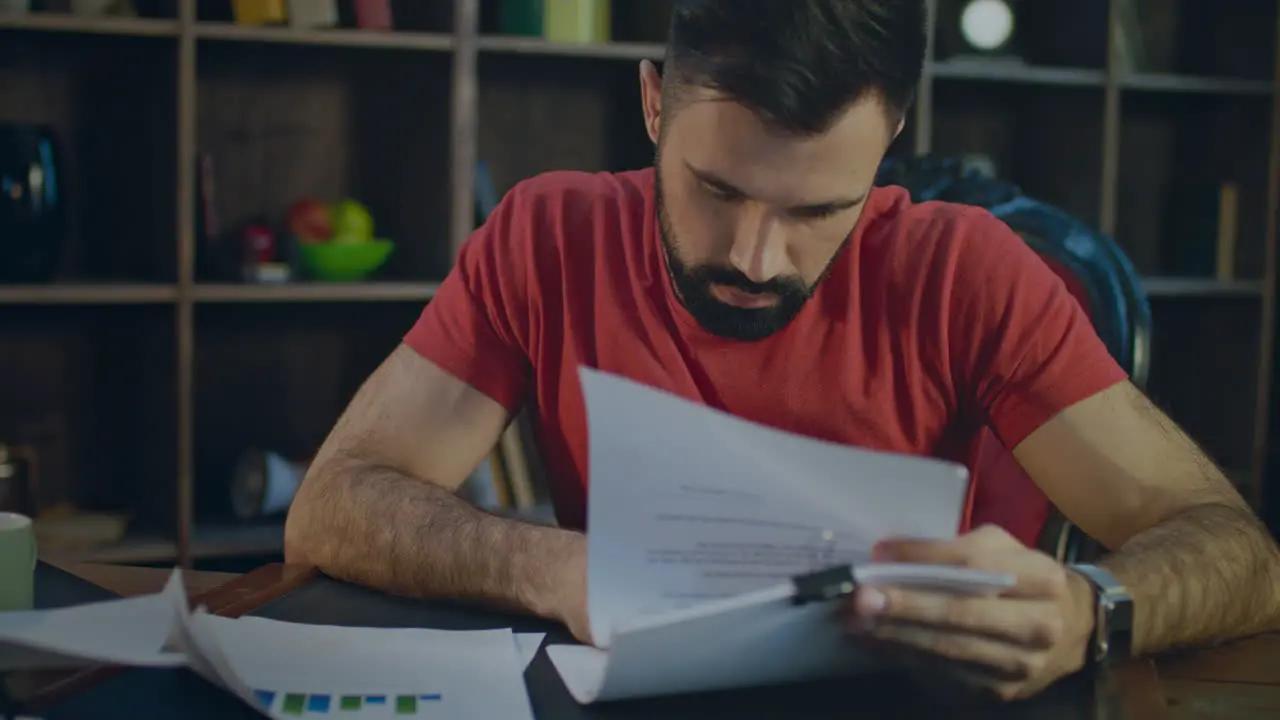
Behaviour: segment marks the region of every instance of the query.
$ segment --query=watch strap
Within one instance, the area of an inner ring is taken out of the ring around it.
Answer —
[[[1089,659],[1096,663],[1113,663],[1127,660],[1132,654],[1132,642],[1134,609],[1132,597],[1126,588],[1105,568],[1088,564],[1076,564],[1069,567],[1087,579],[1094,590],[1095,602],[1095,623],[1092,650]]]

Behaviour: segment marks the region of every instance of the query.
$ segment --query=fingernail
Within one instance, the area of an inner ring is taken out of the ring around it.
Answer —
[[[866,616],[876,615],[883,611],[887,604],[887,599],[883,592],[872,588],[864,588],[859,592],[858,603],[859,614]]]

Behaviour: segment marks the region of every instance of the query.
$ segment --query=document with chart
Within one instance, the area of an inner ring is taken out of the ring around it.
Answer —
[[[594,646],[552,645],[547,651],[570,691],[580,703],[817,679],[862,671],[879,661],[859,651],[840,627],[840,602],[793,604],[793,577],[840,565],[851,565],[859,582],[924,586],[948,593],[995,593],[1011,585],[1011,577],[942,566],[867,564],[871,545],[888,535],[951,539],[958,531],[969,478],[964,466],[926,458],[868,451],[778,431],[598,370],[582,368],[581,376],[587,411],[589,468],[588,605]]]
[[[104,664],[156,667],[187,667],[244,701],[265,716],[281,718],[327,714],[349,719],[426,717],[445,720],[483,717],[525,719],[534,717],[522,675],[545,637],[540,633],[513,633],[510,628],[471,631],[323,626],[252,617],[228,618],[211,615],[201,608],[190,612],[179,571],[173,571],[162,593],[57,609],[0,613],[0,670],[71,667]]]

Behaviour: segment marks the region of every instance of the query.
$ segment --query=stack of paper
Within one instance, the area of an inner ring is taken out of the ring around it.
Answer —
[[[186,666],[273,718],[332,711],[348,718],[426,716],[437,718],[533,718],[522,674],[543,640],[543,634],[514,634],[509,628],[477,631],[451,631],[408,628],[361,628],[299,624],[254,617],[222,618],[199,609],[190,613],[179,573],[175,570],[162,593],[53,610],[0,613],[0,670],[81,666],[98,663],[158,667]]]
[[[853,565],[858,582],[921,586],[952,593],[995,593],[1013,584],[1011,577],[948,567],[866,564],[873,542],[890,535],[948,539],[957,533],[969,478],[964,466],[925,458],[868,451],[774,430],[598,370],[580,370],[587,413],[589,470],[588,605],[592,637],[599,648],[565,645],[549,646],[548,653],[575,699],[584,702],[770,684],[854,673],[880,663],[860,649],[841,628],[839,601],[794,605],[792,577],[840,565]]]

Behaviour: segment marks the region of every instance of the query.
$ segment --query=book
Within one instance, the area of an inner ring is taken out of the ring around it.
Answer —
[[[954,567],[869,562],[874,542],[889,536],[946,539],[958,534],[970,480],[965,466],[944,460],[864,449],[807,437],[758,424],[597,369],[580,368],[588,430],[588,608],[593,645],[548,645],[548,654],[573,697],[581,703],[727,689],[820,679],[884,668],[884,661],[850,641],[840,619],[846,604],[839,599],[799,602],[797,578],[841,567],[854,583],[921,587],[958,594],[995,594],[1013,585],[1014,577]]]

